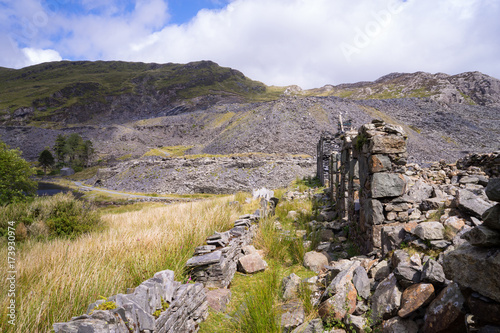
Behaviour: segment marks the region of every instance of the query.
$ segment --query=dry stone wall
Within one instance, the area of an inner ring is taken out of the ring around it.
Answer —
[[[199,323],[207,319],[211,292],[207,288],[219,288],[223,291],[228,287],[242,258],[250,256],[261,258],[254,253],[245,256],[246,252],[256,230],[259,219],[259,212],[242,216],[237,220],[231,230],[222,233],[217,232],[208,238],[206,245],[200,246],[195,249],[195,256],[187,261],[186,268],[191,275],[192,283],[182,283],[175,280],[173,271],[167,270],[156,273],[154,277],[144,282],[137,287],[129,290],[128,294],[118,294],[96,302],[89,306],[86,314],[76,317],[65,323],[57,323],[53,325],[55,333],[76,333],[81,332],[104,333],[168,333],[197,332]],[[115,308],[110,310],[100,310],[100,306],[105,302]],[[267,264],[257,261],[257,266],[265,268]],[[226,303],[231,292],[225,292],[226,297]]]

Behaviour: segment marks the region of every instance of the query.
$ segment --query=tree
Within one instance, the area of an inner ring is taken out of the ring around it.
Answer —
[[[39,164],[43,167],[44,171],[45,174],[46,172],[46,168],[49,167],[53,166],[55,162],[53,156],[49,150],[45,149],[40,154],[38,160]]]
[[[75,160],[78,156],[79,148],[83,143],[83,139],[81,137],[78,133],[73,133],[71,134],[70,134],[66,141],[66,145],[69,157],[70,157],[70,164],[74,164]]]
[[[35,174],[35,170],[31,168],[28,162],[21,157],[21,151],[14,149],[10,149],[4,142],[0,141],[0,203],[1,205],[24,200],[26,196],[36,194],[37,183],[29,178]]]
[[[59,134],[56,139],[55,142],[53,149],[56,155],[58,163],[63,163],[66,156],[68,152],[68,148],[66,143],[66,139],[65,135]]]
[[[92,142],[90,140],[86,140],[80,145],[79,150],[79,157],[81,161],[81,162],[84,166],[88,166],[94,154],[95,150],[94,150]]]

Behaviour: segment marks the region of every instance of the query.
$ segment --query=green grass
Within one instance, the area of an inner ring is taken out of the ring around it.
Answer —
[[[10,113],[21,107],[34,107],[35,111],[31,118],[35,125],[50,121],[52,117],[69,107],[91,103],[107,104],[105,97],[126,94],[161,94],[174,92],[174,100],[188,100],[195,97],[215,94],[239,97],[243,100],[271,100],[279,97],[279,89],[267,87],[260,82],[251,80],[239,72],[207,61],[196,62],[183,65],[170,63],[162,65],[113,61],[61,61],[36,65],[17,70],[0,70],[0,89],[2,96],[0,103],[0,113]]]

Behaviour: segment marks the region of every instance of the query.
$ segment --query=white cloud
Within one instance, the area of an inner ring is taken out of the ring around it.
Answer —
[[[63,59],[57,51],[48,49],[48,50],[37,49],[29,48],[23,48],[22,51],[26,58],[25,62],[25,66],[28,66],[45,62],[57,61],[61,61]]]
[[[133,11],[118,16],[120,1],[114,1],[105,14],[67,17],[58,12],[50,13],[50,19],[46,26],[38,28],[37,38],[28,39],[26,47],[41,50],[54,49],[65,58],[139,61],[164,63],[169,62],[182,63],[205,59],[240,70],[250,78],[276,85],[298,84],[304,88],[374,79],[391,72],[410,72],[421,71],[455,73],[477,70],[500,78],[500,66],[497,59],[500,49],[498,34],[500,30],[500,3],[492,1],[470,0],[442,0],[438,2],[431,0],[357,0],[233,0],[222,10],[202,10],[188,23],[181,25],[168,24],[169,16],[167,4],[162,0],[138,0]],[[19,4],[31,3],[29,17],[40,10],[39,0],[18,0]],[[103,3],[94,0],[85,0],[86,5],[93,8]],[[0,65],[9,64],[1,52]]]

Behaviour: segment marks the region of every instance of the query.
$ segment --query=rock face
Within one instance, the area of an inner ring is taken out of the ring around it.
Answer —
[[[444,272],[448,278],[463,286],[471,289],[481,294],[500,302],[500,281],[498,278],[500,275],[500,249],[479,248],[468,244],[464,244],[444,257]]]

